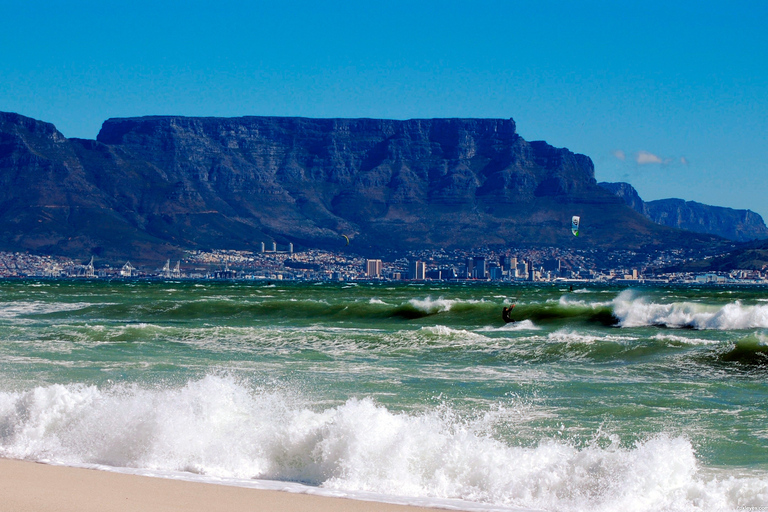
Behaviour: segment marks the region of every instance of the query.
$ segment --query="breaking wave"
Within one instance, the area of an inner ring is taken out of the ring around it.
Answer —
[[[367,398],[349,400],[337,406],[320,410],[282,392],[250,388],[231,378],[210,376],[175,388],[152,388],[124,385],[102,388],[90,385],[52,385],[21,392],[0,392],[0,456],[73,465],[92,464],[154,473],[179,471],[221,479],[258,479],[297,482],[325,489],[393,496],[408,496],[439,500],[456,499],[502,507],[527,507],[551,510],[733,510],[744,506],[768,506],[768,479],[701,469],[690,441],[681,437],[655,436],[626,447],[618,439],[579,447],[562,440],[542,439],[534,446],[521,446],[493,435],[498,421],[510,421],[502,414],[479,414],[468,419],[445,406],[415,414],[393,412]]]
[[[613,314],[618,320],[618,324],[623,327],[658,326],[672,328],[687,328],[700,330],[711,329],[724,330],[764,328],[768,328],[768,305],[745,305],[738,301],[719,306],[702,304],[691,302],[679,302],[664,304],[649,302],[645,297],[637,297],[635,292],[627,290],[619,294],[613,302]]]

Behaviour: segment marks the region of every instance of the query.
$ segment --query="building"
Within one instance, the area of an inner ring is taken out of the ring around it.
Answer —
[[[128,260],[125,265],[121,268],[120,272],[120,276],[123,277],[131,277],[135,275],[134,272],[136,271],[135,266],[134,268]]]
[[[528,262],[524,260],[517,261],[516,268],[515,277],[521,279],[528,279],[529,275],[529,267]]]
[[[88,264],[84,265],[83,268],[84,276],[88,278],[92,278],[95,277],[94,257],[92,256]]]
[[[415,260],[409,262],[409,279],[414,280],[424,280],[426,273],[426,266],[425,262]]]
[[[469,279],[473,278],[474,274],[473,273],[474,267],[472,258],[467,258],[465,262],[466,270],[466,278]]]
[[[366,273],[369,278],[380,278],[382,269],[382,260],[378,259],[368,259],[366,267]]]
[[[561,260],[557,258],[549,259],[545,260],[542,266],[545,271],[553,272],[558,274],[561,272],[562,268]]]
[[[486,258],[481,256],[477,256],[472,258],[473,269],[471,274],[473,278],[478,279],[486,279],[486,271],[487,273],[486,264]]]

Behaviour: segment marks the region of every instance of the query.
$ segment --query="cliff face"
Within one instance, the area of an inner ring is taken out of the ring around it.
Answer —
[[[0,178],[5,186],[0,197],[0,216],[6,229],[0,236],[0,246],[8,251],[28,248],[66,254],[94,252],[132,258],[164,254],[175,248],[214,248],[255,249],[262,241],[341,249],[348,235],[353,250],[364,253],[427,247],[475,247],[486,244],[521,246],[546,245],[631,248],[671,243],[675,234],[646,220],[596,184],[591,159],[541,142],[527,142],[517,135],[512,119],[433,119],[401,121],[368,119],[316,119],[265,117],[221,118],[148,117],[106,120],[96,141],[64,138],[52,125],[13,114],[2,114],[0,128]],[[570,216],[581,215],[583,238],[570,236]],[[692,237],[691,243],[704,243],[710,239]]]
[[[634,210],[641,214],[646,215],[645,203],[631,184],[623,182],[612,183],[606,182],[600,182],[599,186],[619,197],[629,206]]]
[[[728,239],[740,242],[768,238],[768,229],[760,215],[750,210],[742,210],[706,205],[701,203],[679,199],[663,199],[645,203],[648,218],[659,224],[675,227],[693,232],[714,234]]]
[[[679,199],[665,199],[646,202],[642,201],[635,189],[629,183],[614,183],[600,182],[600,186],[622,198],[628,205],[657,224],[699,233],[713,234],[730,240],[742,242],[758,239],[768,239],[768,229],[760,215],[750,210],[742,210],[706,205],[701,203]]]

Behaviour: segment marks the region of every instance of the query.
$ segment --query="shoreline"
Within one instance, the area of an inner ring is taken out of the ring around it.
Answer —
[[[305,512],[433,512],[439,508],[396,504],[342,497],[333,497],[277,490],[266,490],[222,484],[139,475],[103,470],[54,465],[29,461],[0,458],[0,512],[133,512],[139,510],[146,512],[234,512],[244,511]]]

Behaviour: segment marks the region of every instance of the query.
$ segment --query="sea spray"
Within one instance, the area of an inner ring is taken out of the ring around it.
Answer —
[[[593,443],[580,447],[563,440],[543,438],[534,446],[524,446],[494,435],[497,421],[510,421],[505,415],[463,416],[446,406],[415,414],[393,412],[368,398],[350,399],[338,406],[318,410],[281,391],[251,388],[230,377],[208,376],[180,387],[148,387],[117,385],[107,388],[79,384],[38,387],[27,392],[0,393],[0,456],[78,465],[93,464],[170,472],[187,472],[221,478],[281,480],[299,482],[327,489],[440,499],[456,499],[513,507],[529,507],[553,510],[689,510],[734,509],[745,504],[768,505],[768,479],[702,473],[690,442],[686,438],[658,435],[625,447],[614,435],[609,444]]]
[[[619,294],[613,302],[613,311],[622,327],[657,326],[676,328],[690,328],[702,330],[711,329],[725,330],[763,328],[768,328],[768,305],[745,305],[738,301],[719,306],[711,304],[704,304],[689,302],[660,303],[652,302],[633,291],[628,290]]]

